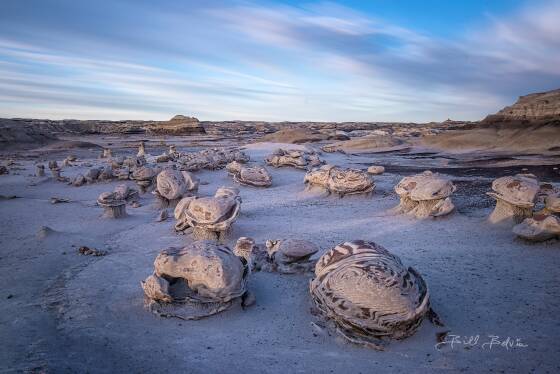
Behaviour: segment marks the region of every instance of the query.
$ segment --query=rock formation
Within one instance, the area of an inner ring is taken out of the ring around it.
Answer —
[[[244,259],[236,256],[229,248],[210,241],[193,242],[184,248],[169,248],[162,251],[156,258],[154,264],[154,273],[147,278],[141,284],[147,299],[148,307],[155,313],[162,316],[171,316],[183,319],[200,319],[220,312],[230,307],[234,300],[239,299],[243,302],[248,293],[247,289],[248,267]]]
[[[215,240],[225,240],[230,230],[233,223],[239,215],[241,200],[239,196],[239,192],[236,188],[226,187],[222,187],[218,189],[213,197],[186,197],[180,200],[174,210],[174,215],[177,221],[175,227],[176,231],[183,231],[188,228],[192,227],[194,238],[200,240],[204,239]]]
[[[394,190],[400,198],[399,204],[394,210],[395,212],[410,215],[419,218],[430,218],[444,216],[452,212],[455,208],[450,196],[455,192],[456,188],[454,184],[446,178],[439,174],[427,170],[422,173],[405,177],[395,186]]]
[[[330,193],[337,194],[340,198],[346,195],[363,194],[368,195],[372,193],[375,187],[374,182],[368,174],[360,170],[348,168],[342,168],[331,165],[323,165],[322,167],[313,169],[305,174],[304,181],[306,188],[319,187]]]
[[[146,129],[147,133],[152,134],[178,135],[201,134],[205,134],[205,129],[200,123],[198,119],[193,117],[188,117],[181,115],[176,115],[168,121],[161,122],[157,122],[147,126]]]
[[[326,319],[335,323],[337,332],[351,342],[382,350],[386,339],[403,339],[415,333],[424,318],[433,315],[430,307],[428,287],[420,274],[410,267],[405,267],[398,257],[376,243],[357,240],[340,244],[325,253],[319,260],[315,268],[316,278],[311,281],[310,288],[311,295],[316,307]]]
[[[533,210],[539,189],[539,183],[535,176],[531,174],[518,174],[514,176],[508,176],[499,178],[493,181],[492,186],[492,192],[487,192],[487,194],[496,200],[496,205],[489,218],[490,223],[513,223],[517,224],[522,222],[526,218],[533,216]]]
[[[539,93],[535,93],[519,97],[519,98],[515,104],[506,107],[496,113],[497,114],[486,116],[485,122],[511,121],[522,120],[535,120],[560,119],[560,89]]]

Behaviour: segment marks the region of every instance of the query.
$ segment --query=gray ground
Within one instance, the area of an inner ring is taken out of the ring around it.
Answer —
[[[341,199],[304,192],[303,171],[291,169],[271,169],[274,185],[266,190],[241,186],[242,213],[233,227],[232,242],[239,236],[250,236],[260,241],[272,238],[294,237],[312,240],[325,250],[342,241],[360,239],[377,241],[423,274],[430,288],[432,304],[447,326],[438,328],[426,321],[415,335],[403,341],[393,341],[384,353],[345,343],[334,334],[313,329],[308,290],[309,277],[256,273],[249,283],[257,298],[256,305],[243,311],[239,306],[199,322],[159,318],[144,309],[140,281],[152,272],[155,255],[166,246],[190,242],[190,237],[175,234],[172,219],[159,224],[151,195],[142,195],[140,208],[127,207],[129,217],[121,220],[103,220],[95,201],[99,193],[112,190],[118,181],[75,188],[49,179],[40,182],[33,174],[33,162],[20,160],[20,169],[0,178],[0,195],[16,195],[21,198],[0,201],[0,341],[0,372],[34,371],[39,372],[112,372],[264,373],[305,372],[323,373],[424,372],[560,372],[559,316],[560,308],[560,241],[532,245],[515,239],[509,228],[494,227],[484,222],[493,205],[484,195],[493,178],[468,172],[450,174],[459,187],[455,197],[457,212],[443,219],[419,221],[387,213],[398,201],[391,189],[403,175],[413,172],[413,167],[376,177],[376,192],[371,198],[349,197]],[[234,183],[224,170],[195,173],[205,184],[200,187],[201,195],[212,195],[217,187]],[[339,154],[324,154],[329,162],[341,165],[370,164],[373,160],[397,162],[400,156],[346,156]],[[436,333],[445,331],[463,341],[469,336],[480,335],[478,344],[447,344],[436,350]],[[520,340],[524,347],[489,346],[490,335]],[[80,256],[76,250],[82,244],[109,251],[105,257]],[[261,162],[272,146],[250,147],[251,159]],[[99,151],[75,150],[81,159],[97,157]],[[44,224],[56,231],[42,239],[36,235]],[[48,200],[54,196],[72,199],[70,203],[53,205]],[[413,163],[419,170],[436,162],[419,160]],[[75,175],[80,166],[65,169],[63,175]],[[540,170],[545,176],[552,172],[552,167]]]

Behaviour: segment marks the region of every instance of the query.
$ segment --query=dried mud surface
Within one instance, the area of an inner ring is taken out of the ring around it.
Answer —
[[[516,239],[509,228],[491,226],[485,221],[494,204],[485,194],[494,178],[528,169],[544,180],[560,184],[559,161],[551,155],[498,155],[481,152],[454,154],[420,147],[405,151],[357,155],[333,153],[321,155],[331,164],[366,169],[371,163],[386,166],[386,174],[374,177],[376,188],[372,197],[327,197],[318,192],[304,192],[303,170],[270,168],[274,185],[265,189],[240,186],[242,201],[241,214],[234,226],[230,246],[239,236],[251,236],[259,242],[269,239],[290,237],[311,240],[320,246],[322,252],[345,240],[362,239],[380,243],[422,274],[430,288],[432,304],[446,325],[442,329],[425,321],[417,333],[404,341],[393,341],[383,353],[345,343],[334,334],[313,328],[307,276],[258,273],[251,278],[249,286],[256,296],[256,305],[243,311],[239,306],[201,321],[187,321],[160,318],[146,311],[140,282],[152,271],[154,258],[162,248],[189,243],[191,237],[174,233],[172,219],[156,223],[158,211],[150,194],[141,195],[141,208],[127,207],[129,217],[119,220],[101,219],[102,209],[95,204],[96,197],[121,182],[100,183],[76,188],[50,179],[33,177],[34,163],[75,154],[80,162],[99,163],[100,147],[111,146],[114,155],[135,154],[139,139],[147,140],[146,151],[157,155],[174,143],[180,151],[198,150],[208,146],[244,145],[253,160],[263,165],[264,157],[275,148],[297,146],[271,143],[256,143],[250,137],[240,141],[220,136],[160,137],[135,134],[123,135],[61,136],[64,141],[93,143],[93,147],[43,148],[23,151],[3,149],[0,162],[14,161],[9,174],[0,176],[0,195],[18,197],[0,201],[0,316],[0,372],[45,372],[50,373],[101,372],[273,373],[298,372],[322,373],[375,372],[523,372],[554,373],[560,371],[558,315],[560,311],[560,241],[531,244]],[[421,221],[393,215],[388,211],[399,203],[392,187],[404,176],[427,169],[447,174],[458,187],[453,199],[458,210],[449,217]],[[200,195],[211,195],[218,186],[235,184],[224,170],[195,172],[202,182]],[[471,336],[479,336],[478,344],[446,344],[437,348],[437,335],[447,331],[462,342]],[[492,337],[519,339],[526,347],[487,346]],[[108,252],[105,256],[85,256],[77,253],[82,245]],[[86,169],[85,165],[63,169],[63,175],[72,176]],[[68,203],[50,204],[52,196],[70,199]],[[53,231],[41,231],[41,226],[49,226]]]

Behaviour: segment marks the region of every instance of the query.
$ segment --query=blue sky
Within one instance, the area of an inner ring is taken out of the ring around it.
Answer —
[[[460,1],[399,1],[379,0],[338,2],[254,1],[138,1],[2,0],[0,4],[0,117],[104,119],[166,119],[176,114],[193,115],[204,120],[417,121],[455,119],[476,120],[513,102],[520,95],[560,87],[560,1],[482,0]]]

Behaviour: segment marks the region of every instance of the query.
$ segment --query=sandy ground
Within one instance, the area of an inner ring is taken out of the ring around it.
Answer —
[[[112,190],[118,182],[90,185],[78,188],[34,177],[32,161],[22,161],[18,174],[0,176],[0,195],[18,195],[17,199],[0,201],[0,340],[0,372],[32,371],[53,373],[76,372],[294,373],[453,372],[513,372],[560,373],[560,325],[557,318],[560,312],[560,241],[532,245],[514,238],[509,228],[493,227],[485,221],[493,202],[484,196],[493,178],[472,173],[450,175],[459,187],[455,197],[457,212],[443,219],[420,221],[387,213],[398,201],[392,189],[402,176],[414,170],[396,168],[398,156],[323,154],[329,162],[344,166],[361,166],[375,161],[392,160],[395,170],[375,178],[377,189],[372,197],[326,197],[317,192],[304,192],[303,171],[292,169],[271,169],[274,185],[266,190],[241,186],[242,213],[235,224],[230,245],[238,236],[250,236],[260,241],[272,238],[302,238],[314,241],[323,251],[344,240],[363,239],[378,242],[399,256],[406,265],[415,267],[425,278],[431,290],[431,302],[447,326],[438,328],[425,321],[417,333],[406,340],[392,342],[384,353],[345,343],[338,336],[313,329],[307,276],[258,273],[251,278],[250,288],[257,296],[257,304],[243,311],[239,306],[198,322],[159,318],[144,309],[140,281],[152,272],[155,255],[166,246],[188,244],[190,237],[174,233],[172,219],[157,224],[152,195],[142,195],[140,208],[127,207],[129,217],[119,220],[103,220],[95,200],[101,192]],[[225,170],[196,172],[201,181],[200,195],[211,195],[220,185],[234,185]],[[248,147],[252,160],[261,163],[274,144]],[[76,250],[82,244],[109,251],[105,257],[80,256]],[[448,341],[457,336],[455,345],[446,344],[437,349],[436,333],[449,330]],[[509,347],[488,344],[492,336],[501,341],[518,339],[523,346]],[[97,157],[98,151],[76,150],[80,159]],[[56,231],[42,239],[36,236],[44,224]],[[54,196],[72,199],[70,203],[52,204],[48,200]],[[416,167],[433,166],[434,161],[415,160]],[[63,175],[76,175],[81,167],[65,168]],[[477,344],[463,344],[468,337],[479,335]]]

